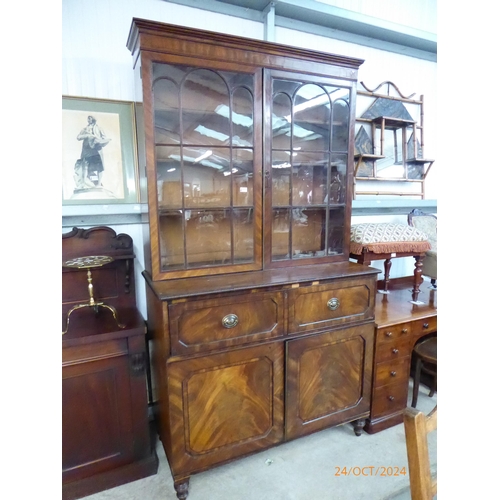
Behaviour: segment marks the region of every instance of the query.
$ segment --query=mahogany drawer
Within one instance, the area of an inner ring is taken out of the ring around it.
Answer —
[[[409,355],[404,357],[400,357],[394,360],[378,363],[375,368],[374,379],[374,387],[380,387],[384,385],[403,382],[408,380],[410,360]]]
[[[411,354],[412,346],[411,339],[406,339],[389,343],[377,344],[376,349],[375,362],[377,363],[385,361],[393,360],[408,356]]]
[[[341,324],[345,324],[374,318],[374,299],[375,289],[373,279],[355,279],[346,281],[339,280],[334,283],[299,287],[290,291],[288,311],[289,333],[293,333],[331,327]]]
[[[407,406],[408,388],[407,380],[402,383],[391,384],[380,387],[374,389],[373,393],[371,417],[372,419],[391,414],[403,409]]]
[[[284,331],[284,314],[283,297],[281,293],[266,292],[262,293],[252,293],[236,296],[213,299],[187,301],[169,304],[169,321],[172,355],[218,349],[282,336]]]
[[[377,344],[386,342],[390,342],[401,339],[405,339],[410,337],[412,333],[412,321],[407,323],[402,323],[392,326],[379,328],[377,331],[377,335],[376,340]]]
[[[412,334],[419,336],[419,337],[428,333],[432,333],[437,331],[437,317],[431,317],[414,321],[413,320],[412,327]]]

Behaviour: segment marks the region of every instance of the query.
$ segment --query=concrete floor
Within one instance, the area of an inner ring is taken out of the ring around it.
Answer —
[[[322,431],[192,476],[190,482],[188,500],[404,500],[410,500],[405,437],[403,423],[372,435],[364,433],[359,437],[355,437],[351,424]],[[162,446],[158,443],[159,468],[156,475],[86,497],[86,500],[177,500],[169,467]],[[428,414],[437,403],[437,394],[429,398],[427,388],[421,384],[417,408]],[[437,472],[437,431],[429,435],[431,469]],[[365,468],[366,475],[372,466],[372,475],[362,476],[356,467]],[[406,469],[406,475],[394,475],[395,468]],[[354,468],[350,476],[341,473],[344,468]],[[377,468],[388,471],[387,477],[376,473]],[[408,405],[411,401],[411,380]],[[389,475],[390,471],[389,467],[393,467],[393,476]]]

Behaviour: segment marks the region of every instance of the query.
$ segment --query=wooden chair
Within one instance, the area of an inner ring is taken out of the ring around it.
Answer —
[[[413,500],[431,500],[437,493],[437,478],[433,478],[431,474],[428,444],[428,434],[437,428],[437,406],[427,415],[412,408],[406,408],[404,415],[404,423],[409,471],[411,498]]]
[[[412,400],[411,407],[415,408],[417,403],[420,383],[421,374],[424,373],[431,377],[430,391],[429,396],[432,397],[437,389],[437,337],[431,337],[415,345],[412,355],[416,359],[413,388]]]

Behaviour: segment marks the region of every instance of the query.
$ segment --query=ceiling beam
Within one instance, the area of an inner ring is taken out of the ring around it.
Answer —
[[[437,34],[390,22],[385,20],[310,0],[241,0],[164,0],[164,1],[265,23],[265,36],[268,41],[272,41],[273,34],[269,23],[274,19],[274,25],[362,45],[432,61],[437,61]]]

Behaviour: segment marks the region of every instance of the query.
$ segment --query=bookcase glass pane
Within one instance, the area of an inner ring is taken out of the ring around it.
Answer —
[[[182,202],[181,158],[180,148],[176,146],[156,146],[155,150],[156,156],[156,165],[158,206],[160,211],[166,208],[182,208]]]
[[[288,206],[290,203],[290,182],[292,168],[291,167],[289,151],[272,151],[272,202],[273,206]]]
[[[230,194],[231,186],[231,179],[229,175],[224,175],[231,172],[231,152],[230,148],[213,148],[209,150],[202,148],[189,147],[185,146],[183,150],[184,203],[186,208],[203,207],[227,207],[231,205],[231,198]]]
[[[322,209],[292,208],[292,259],[298,259],[312,257],[325,256],[325,237],[326,215],[326,210]]]
[[[188,66],[153,63],[153,87],[155,131],[156,178],[157,186],[161,270],[171,270],[254,262],[254,197],[254,74],[206,69]]]
[[[344,227],[345,207],[338,208],[332,209],[329,212],[328,237],[328,255],[337,255],[343,253],[344,239]]]
[[[254,209],[235,209],[233,212],[233,223],[234,255],[233,259],[235,263],[245,263],[253,261],[254,249],[254,241],[253,237],[254,229]]]
[[[154,131],[156,144],[173,144],[178,145],[180,142],[180,129],[179,98],[178,85],[168,77],[159,77],[154,84]]]
[[[285,260],[290,259],[290,245],[289,241],[290,235],[290,208],[285,208],[283,209],[273,209],[272,220],[272,259],[276,261],[279,260]]]
[[[233,206],[254,206],[254,192],[253,183],[254,177],[253,173],[254,171],[253,150],[245,148],[232,149],[232,165],[231,174],[233,189]]]
[[[341,254],[343,250],[344,220],[337,215],[344,212],[346,197],[347,169],[350,125],[349,88],[330,84],[275,78],[272,82],[272,139],[271,143],[273,226],[271,234],[272,260],[302,259]],[[332,210],[337,206],[341,210]]]
[[[159,223],[160,263],[161,270],[183,269],[185,267],[184,246],[184,235],[183,212],[180,210],[163,211],[159,216]]]
[[[227,210],[185,210],[186,236],[186,255],[188,267],[207,266],[212,266],[231,263],[231,212]]]
[[[293,114],[291,118],[293,125],[292,145],[294,150],[321,151],[327,151],[329,147],[331,110],[330,105],[330,101],[327,89],[315,84],[306,84],[299,87],[294,96]]]
[[[318,205],[327,205],[328,162],[329,156],[327,153],[316,153],[299,151],[292,153],[292,204],[295,206]]]

